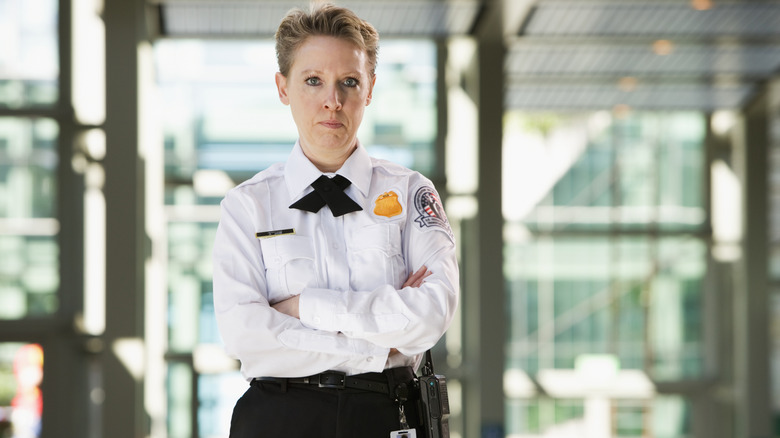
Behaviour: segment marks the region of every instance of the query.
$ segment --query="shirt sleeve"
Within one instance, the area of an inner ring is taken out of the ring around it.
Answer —
[[[213,279],[215,312],[219,330],[228,354],[241,361],[242,372],[246,378],[265,376],[284,377],[307,376],[327,370],[338,370],[351,374],[382,371],[390,349],[382,347],[370,341],[347,336],[336,331],[320,331],[304,325],[297,319],[281,313],[269,306],[264,265],[259,243],[255,236],[255,212],[259,210],[252,199],[235,190],[227,195],[221,205],[221,216],[215,239],[213,254]]]
[[[408,197],[404,241],[404,255],[407,271],[414,272],[425,265],[432,273],[418,289],[409,287],[398,289],[390,284],[368,291],[340,291],[328,289],[305,289],[300,295],[300,319],[305,326],[324,331],[342,333],[351,339],[368,341],[382,347],[395,348],[407,356],[417,355],[432,347],[440,338],[449,326],[457,306],[459,297],[459,273],[454,239],[437,194],[430,182],[425,182],[411,191],[412,195]],[[428,196],[423,203],[422,196]]]

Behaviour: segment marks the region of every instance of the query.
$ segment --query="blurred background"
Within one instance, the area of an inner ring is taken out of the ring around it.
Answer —
[[[349,7],[379,28],[381,43],[376,90],[359,134],[370,153],[421,171],[437,184],[458,240],[462,277],[461,307],[451,329],[433,350],[437,371],[448,377],[452,438],[611,437],[780,437],[780,2],[767,0],[343,0],[335,3]],[[213,315],[210,256],[222,196],[229,188],[287,156],[297,136],[291,116],[275,95],[273,34],[283,14],[306,0],[0,0],[0,437],[226,438],[232,406],[247,387],[234,361],[223,354]]]

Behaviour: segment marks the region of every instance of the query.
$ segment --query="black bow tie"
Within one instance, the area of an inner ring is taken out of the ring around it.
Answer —
[[[348,179],[340,175],[336,175],[331,178],[322,175],[310,185],[315,189],[310,193],[288,207],[316,213],[324,206],[328,205],[334,217],[338,217],[351,212],[363,210],[362,208],[343,191],[347,187],[352,183]]]

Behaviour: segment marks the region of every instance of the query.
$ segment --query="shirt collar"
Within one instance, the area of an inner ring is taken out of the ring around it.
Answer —
[[[286,163],[284,172],[285,180],[291,199],[298,197],[311,183],[323,174],[304,154],[298,141],[295,145]],[[357,140],[357,148],[350,156],[336,173],[345,177],[366,197],[370,187],[371,177],[373,170],[370,157],[361,143]]]

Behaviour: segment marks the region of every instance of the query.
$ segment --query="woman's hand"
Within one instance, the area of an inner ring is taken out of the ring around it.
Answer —
[[[425,266],[422,266],[418,271],[410,275],[402,287],[420,287],[423,283],[425,278],[432,274],[432,272],[427,270],[429,269]]]
[[[403,287],[419,287],[423,284],[425,279],[433,273],[428,270],[426,266],[422,266],[419,270],[411,274],[408,278],[403,285]],[[400,352],[396,349],[392,347],[388,356],[392,356]]]
[[[300,319],[299,310],[299,294],[274,304],[271,307],[280,312],[298,319]]]

